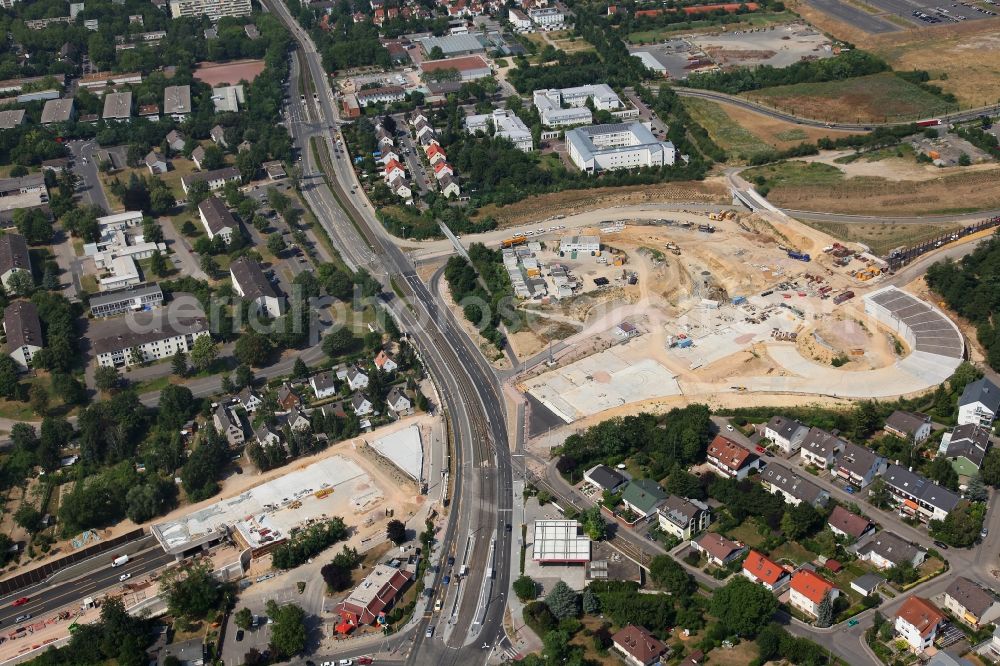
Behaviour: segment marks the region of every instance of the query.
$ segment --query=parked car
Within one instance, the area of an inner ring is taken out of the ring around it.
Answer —
[[[948,545],[938,540],[936,540],[932,542],[935,546],[943,550],[947,550],[949,548]]]
[[[985,539],[988,535],[988,528],[985,527],[981,530],[980,534],[980,538]]]
[[[853,486],[847,485],[845,486],[844,487],[844,491],[849,494],[854,494],[855,490]]]
[[[244,638],[245,633],[243,629],[238,629],[235,636],[235,640],[240,643]]]

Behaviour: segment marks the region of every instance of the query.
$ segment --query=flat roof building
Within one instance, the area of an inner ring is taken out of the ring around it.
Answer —
[[[414,577],[411,571],[391,567],[385,564],[377,564],[360,585],[343,601],[338,604],[335,609],[342,621],[354,626],[374,624],[393,604],[409,581]]]
[[[104,105],[102,117],[104,120],[129,121],[132,114],[132,94],[130,91],[122,92],[108,93],[104,98]]]
[[[579,534],[579,524],[574,520],[536,520],[533,528],[532,560],[542,563],[584,563],[590,560],[590,552],[591,543],[588,537]]]
[[[252,8],[250,0],[170,0],[170,6],[171,18],[207,16],[211,21],[215,22],[223,16],[239,17],[251,15]]]
[[[533,91],[533,102],[540,115],[543,124],[552,127],[590,123],[593,118],[587,105],[587,101],[591,99],[595,110],[614,111],[625,107],[618,96],[607,84],[596,84],[560,89],[545,89]]]
[[[92,296],[89,302],[91,314],[96,317],[106,317],[133,311],[145,310],[161,305],[163,301],[163,294],[161,288],[156,283],[148,285],[110,292]]]
[[[90,335],[99,366],[110,367],[128,367],[139,362],[147,362],[171,358],[178,350],[189,353],[197,337],[209,335],[208,321],[203,316],[181,317],[162,317],[162,311],[129,313],[125,318],[93,323]]]
[[[458,71],[461,82],[468,81],[492,76],[492,71],[489,65],[481,55],[471,55],[463,57],[447,59],[424,61],[419,65],[424,75],[431,75],[439,71],[454,70]]]
[[[63,98],[59,99],[48,100],[44,105],[40,121],[42,125],[47,125],[64,122],[68,122],[73,118],[75,110],[74,98]]]
[[[190,88],[189,84],[181,86],[169,86],[164,89],[164,114],[172,118],[177,121],[181,121],[192,112]]]
[[[519,149],[525,152],[530,152],[533,148],[533,141],[531,132],[524,122],[511,111],[503,110],[495,110],[490,114],[479,114],[465,117],[465,130],[472,134],[481,131],[486,133],[491,122],[495,130],[493,136],[508,139]]]
[[[428,37],[418,40],[425,54],[429,57],[435,48],[439,48],[445,58],[486,52],[485,48],[476,35],[466,34],[458,34],[439,37]]]
[[[660,142],[644,124],[636,122],[579,127],[568,131],[565,136],[569,155],[574,164],[583,171],[590,173],[640,167],[659,167],[673,165],[676,158],[676,152],[672,142]]]
[[[245,99],[244,90],[242,85],[232,85],[212,89],[212,99],[215,112],[238,112],[241,104],[245,103]]]

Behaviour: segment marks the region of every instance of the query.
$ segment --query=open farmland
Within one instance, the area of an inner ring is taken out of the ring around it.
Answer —
[[[714,141],[728,153],[731,160],[744,161],[757,154],[773,149],[786,149],[804,142],[811,143],[822,137],[836,138],[850,133],[797,125],[734,106],[695,98],[682,98],[685,107],[696,121],[704,127]]]
[[[750,182],[763,183],[770,189],[766,198],[777,206],[792,209],[867,215],[924,215],[971,212],[1000,207],[1000,191],[994,186],[1000,176],[1000,169],[985,169],[960,171],[934,179],[912,180],[894,180],[873,176],[847,177],[841,169],[828,164],[791,161],[744,171],[741,175]]]
[[[955,104],[950,104],[891,73],[882,73],[873,75],[820,83],[807,83],[769,88],[746,93],[744,97],[781,110],[805,117],[834,122],[882,122],[923,118],[944,113],[955,108]]]

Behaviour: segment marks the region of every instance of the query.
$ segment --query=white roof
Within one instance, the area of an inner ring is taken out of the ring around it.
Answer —
[[[419,428],[415,424],[387,435],[372,443],[373,448],[388,459],[414,480],[420,480],[422,476],[423,455]]]
[[[576,520],[536,520],[534,524],[533,559],[537,561],[564,562],[584,562],[590,560],[590,541],[588,537],[579,535],[579,526]]]

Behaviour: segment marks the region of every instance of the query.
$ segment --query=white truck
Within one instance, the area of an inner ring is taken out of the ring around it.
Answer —
[[[122,555],[117,557],[113,560],[111,564],[112,568],[120,566],[128,562],[130,557],[127,555]]]

